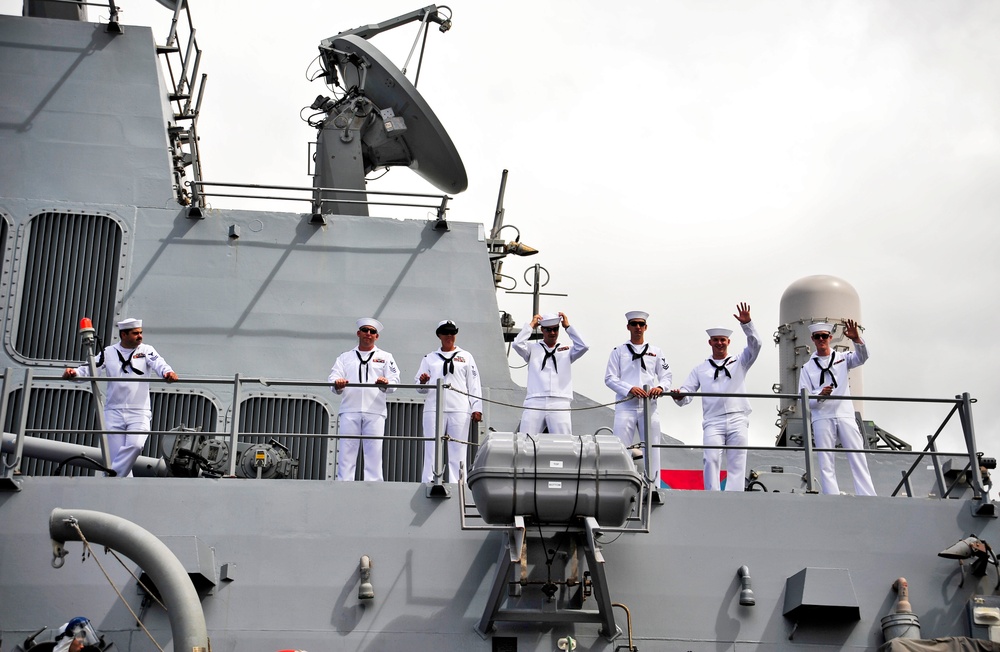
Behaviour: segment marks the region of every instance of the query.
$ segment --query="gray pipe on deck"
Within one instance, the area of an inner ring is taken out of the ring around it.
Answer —
[[[56,508],[51,512],[49,526],[50,536],[55,542],[80,541],[80,535],[70,523],[75,520],[84,536],[90,543],[109,547],[125,555],[138,564],[150,577],[158,589],[168,613],[174,644],[174,651],[208,651],[207,627],[199,597],[184,567],[164,543],[146,530],[126,519],[93,510]]]
[[[23,456],[51,461],[59,463],[66,461],[68,465],[91,468],[95,467],[81,460],[66,460],[74,456],[84,455],[100,463],[102,459],[101,449],[87,446],[29,436],[24,438]],[[145,456],[139,456],[133,468],[133,475],[138,476],[147,476],[164,477],[168,475],[167,465],[164,459]],[[15,453],[17,436],[10,433],[3,432],[0,450],[5,453]]]

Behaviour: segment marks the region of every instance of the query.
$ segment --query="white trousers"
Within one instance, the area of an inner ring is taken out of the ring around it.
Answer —
[[[143,448],[149,434],[108,434],[109,454],[116,477],[133,477],[132,468]],[[151,427],[151,411],[138,409],[120,409],[106,408],[104,413],[105,419],[105,425],[108,430],[131,431],[149,431]]]
[[[644,431],[643,412],[629,409],[617,409],[615,413],[613,432],[622,442],[626,447],[632,445],[637,432],[640,441],[646,442],[647,438]],[[648,447],[647,454],[649,458],[649,472],[654,481],[654,487],[660,487],[662,483],[660,473],[660,449],[653,447],[660,443],[660,423],[658,414],[655,408],[655,403],[651,402],[650,418],[651,440],[647,442]]]
[[[536,408],[534,409],[524,409],[518,431],[530,434],[537,434],[542,433],[546,425],[550,434],[572,434],[571,413],[567,410],[571,405],[570,399],[543,397],[527,398],[524,403],[524,408]]]
[[[338,451],[337,480],[346,481],[353,481],[355,477],[359,447],[363,447],[365,464],[364,469],[364,481],[383,481],[382,458],[382,439],[386,417],[381,415],[359,412],[339,414],[339,433],[346,435],[361,435],[379,438],[362,440],[342,438],[338,440]]]
[[[421,478],[423,482],[432,482],[434,469],[436,417],[436,411],[428,411],[424,409],[422,422],[423,434],[427,440],[424,446],[424,455]],[[448,435],[463,442],[467,440],[469,433],[469,422],[472,414],[465,412],[445,412],[443,420],[444,435]],[[467,444],[449,440],[447,444],[447,451],[448,461],[443,482],[457,483],[459,478],[459,465],[466,460],[467,452]],[[466,468],[466,476],[470,469]]]
[[[839,443],[845,450],[862,450],[864,442],[855,420],[846,418],[814,419],[812,426],[816,448],[833,448]],[[867,462],[867,458],[863,452],[847,453],[847,457],[853,475],[855,494],[871,496],[876,495]],[[825,494],[840,494],[835,467],[835,452],[817,452],[820,471],[821,491]]]
[[[704,490],[720,490],[721,484],[720,478],[722,453],[726,452],[726,462],[727,476],[726,491],[744,491],[746,471],[746,450],[703,449],[704,477]],[[746,446],[748,441],[748,416],[741,413],[732,413],[703,422],[703,443],[707,446],[725,445],[730,446]]]

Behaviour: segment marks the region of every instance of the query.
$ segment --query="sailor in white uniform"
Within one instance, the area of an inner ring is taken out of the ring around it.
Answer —
[[[867,346],[860,336],[857,323],[847,318],[843,334],[854,343],[854,351],[834,351],[831,346],[833,327],[830,323],[811,324],[809,328],[816,351],[800,371],[799,390],[806,389],[809,395],[836,396],[850,396],[848,371],[865,363],[869,357]],[[864,450],[864,441],[858,427],[852,400],[826,400],[822,398],[810,400],[811,420],[816,448],[834,448],[839,442],[843,449]],[[853,476],[856,495],[876,495],[864,453],[847,453]],[[820,470],[821,489],[824,494],[840,494],[835,468],[835,452],[817,452]]]
[[[616,404],[613,431],[626,446],[630,446],[637,431],[641,441],[647,441],[650,473],[656,487],[660,486],[660,450],[654,447],[660,443],[660,423],[655,400],[671,387],[672,372],[659,347],[646,343],[644,337],[647,326],[648,313],[643,311],[626,312],[627,327],[631,340],[613,349],[608,361],[604,383],[616,393]],[[645,433],[642,413],[643,405],[642,397],[650,397],[650,437]],[[650,386],[648,393],[643,386]]]
[[[443,391],[443,434],[452,438],[447,441],[448,463],[445,470],[450,477],[441,480],[457,483],[459,479],[460,464],[466,460],[470,418],[475,423],[482,421],[482,389],[480,376],[472,354],[456,346],[458,327],[453,320],[442,320],[434,331],[441,344],[440,349],[424,355],[414,381],[422,385],[436,385],[439,378],[452,387]],[[422,425],[425,442],[422,475],[422,482],[433,482],[437,409],[436,389],[418,389],[418,393],[427,394],[424,405]]]
[[[104,411],[105,423],[107,430],[128,431],[128,434],[108,434],[108,444],[112,467],[118,477],[132,477],[132,468],[142,449],[151,427],[151,408],[148,382],[107,383],[106,400]],[[171,382],[178,380],[178,376],[152,346],[142,343],[143,337],[142,320],[129,318],[117,323],[120,341],[103,349],[97,360],[97,373],[106,377],[118,378],[155,375]],[[90,369],[87,365],[74,368],[66,368],[63,378],[90,377]]]
[[[571,364],[585,354],[589,349],[563,312],[555,314],[537,315],[520,330],[513,343],[513,349],[528,365],[527,391],[519,431],[531,434],[540,434],[547,425],[548,433],[572,433],[570,408],[573,396]],[[543,337],[541,342],[530,342],[529,338],[533,330],[540,325]],[[569,346],[558,342],[560,323],[571,340]]]
[[[333,391],[342,397],[339,412],[339,432],[348,435],[360,435],[372,438],[362,440],[345,438],[339,439],[337,480],[354,481],[360,440],[364,453],[364,481],[383,481],[382,440],[387,413],[386,394],[395,390],[391,386],[399,383],[400,374],[392,354],[378,348],[375,344],[384,328],[380,321],[372,318],[357,319],[358,346],[341,354],[333,366],[327,382],[333,383]],[[375,384],[381,387],[348,387],[349,383]]]
[[[681,387],[671,391],[675,395],[702,390],[709,393],[746,393],[745,376],[757,358],[761,348],[759,336],[751,320],[750,305],[741,302],[734,317],[739,321],[747,339],[747,345],[738,356],[730,356],[728,352],[732,330],[724,328],[707,329],[712,355],[692,370]],[[703,443],[707,446],[746,446],[748,442],[748,419],[751,409],[749,400],[744,397],[706,397],[702,398],[703,414]],[[745,485],[746,465],[746,450],[726,449],[727,491],[743,491]],[[703,452],[704,490],[719,490],[722,450],[705,448]],[[680,407],[693,401],[691,396],[675,396],[674,400]]]

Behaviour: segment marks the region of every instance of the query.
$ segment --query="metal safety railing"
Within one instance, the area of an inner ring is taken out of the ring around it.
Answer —
[[[65,379],[61,376],[36,375],[33,368],[26,368],[20,385],[21,395],[18,414],[14,420],[14,445],[0,461],[0,476],[7,477],[20,466],[23,455],[25,437],[57,433],[92,434],[101,435],[102,457],[106,452],[107,441],[102,435],[124,432],[104,429],[91,430],[59,428],[55,429],[29,428],[27,420],[31,407],[32,391],[40,382],[48,386],[53,382],[78,384],[86,382],[96,389],[97,385],[113,383],[137,383],[166,384],[167,380],[156,378],[113,378],[94,376]],[[235,452],[242,437],[258,437],[279,436],[293,438],[374,439],[381,437],[350,433],[313,433],[240,431],[240,409],[250,390],[282,386],[332,388],[334,383],[322,381],[252,377],[235,374],[232,378],[212,377],[188,377],[173,383],[179,385],[232,385],[232,403],[227,432],[213,433],[217,435],[227,435],[229,450]],[[351,383],[350,388],[376,388],[398,390],[436,391],[436,435],[434,439],[435,452],[432,487],[442,487],[435,490],[435,494],[448,495],[444,486],[444,442],[448,439],[462,440],[458,437],[444,432],[443,413],[444,392],[450,387],[439,379],[436,385],[420,384],[394,384],[387,386],[368,383]],[[7,424],[7,413],[10,408],[9,396],[12,392],[12,369],[6,368],[0,376],[0,424]],[[421,435],[393,435],[394,440],[428,442],[432,440]],[[227,475],[236,475],[237,455],[229,455]],[[143,434],[177,435],[177,431],[142,431]],[[95,401],[95,409],[100,412],[101,401]],[[324,400],[318,393],[314,398]],[[466,442],[475,446],[477,441]]]
[[[256,200],[269,200],[309,202],[313,214],[321,215],[327,211],[327,204],[335,204],[400,208],[428,209],[433,210],[438,220],[444,219],[447,213],[450,196],[446,194],[434,194],[337,188],[256,184],[205,181],[198,179],[187,182],[192,191],[195,205],[206,206],[212,197],[234,198]],[[317,197],[323,193],[335,193],[356,198]],[[269,191],[275,191],[286,194],[275,194]],[[368,199],[369,195],[380,199]]]
[[[848,454],[860,452],[872,456],[903,456],[914,458],[890,495],[897,496],[904,488],[910,496],[909,480],[925,458],[933,463],[938,499],[948,498],[960,482],[958,477],[949,485],[946,481],[940,462],[941,457],[966,459],[965,467],[958,475],[966,478],[974,500],[989,503],[992,483],[985,482],[980,466],[987,464],[977,447],[972,412],[973,398],[967,393],[946,399],[857,396],[825,396],[809,395],[804,390],[798,394],[681,393],[661,395],[661,401],[684,396],[708,398],[740,397],[755,400],[790,400],[796,405],[793,411],[802,422],[801,446],[734,446],[654,443],[654,447],[664,450],[735,449],[749,451],[783,451],[803,454],[807,492],[816,493],[813,471],[815,454],[825,452]],[[950,408],[921,451],[865,448],[857,451],[840,448],[818,448],[813,445],[809,400],[821,398],[827,400],[849,400],[869,403],[894,402],[943,405]],[[212,377],[192,377],[176,381],[181,385],[230,385],[232,389],[232,405],[228,428],[228,444],[234,452],[241,437],[277,435],[304,438],[367,439],[374,438],[352,433],[264,433],[256,431],[240,432],[240,407],[251,385],[255,390],[280,386],[330,388],[332,383],[322,381],[252,377],[235,374],[232,378]],[[0,467],[0,474],[8,475],[20,465],[25,435],[40,434],[26,426],[32,387],[39,382],[80,382],[76,380],[65,380],[60,376],[35,376],[33,368],[24,369],[19,415],[15,421],[15,445],[6,454]],[[437,385],[393,384],[392,389],[436,390],[437,418],[434,441],[435,448],[432,495],[448,495],[444,485],[444,442],[449,438],[443,434],[443,394],[451,388],[439,380]],[[943,452],[938,450],[937,441],[947,425],[957,418],[966,448],[960,452]],[[7,423],[13,369],[5,369],[0,377],[0,423]],[[92,383],[134,382],[165,383],[162,379],[92,377],[84,379]],[[649,399],[644,399],[643,421],[648,433],[650,412]],[[236,455],[229,459],[229,475],[235,475]],[[402,440],[431,441],[423,436],[403,436]],[[381,387],[373,384],[352,383],[351,387]],[[485,407],[498,402],[482,396]],[[648,455],[644,455],[649,479]],[[466,442],[475,446],[478,442]]]
[[[828,396],[810,395],[803,389],[799,394],[752,394],[700,392],[696,393],[680,393],[675,396],[708,397],[738,397],[750,399],[779,399],[795,401],[795,408],[789,412],[799,414],[802,422],[802,445],[781,447],[786,451],[798,451],[804,455],[805,477],[808,492],[816,493],[815,482],[812,472],[814,453],[826,452],[851,454],[857,452],[875,456],[906,456],[915,458],[892,492],[891,496],[897,496],[902,489],[906,488],[909,496],[909,480],[924,458],[930,458],[934,466],[936,480],[939,490],[936,495],[942,499],[947,498],[959,482],[947,486],[938,458],[965,457],[968,461],[962,472],[968,474],[969,484],[973,491],[973,499],[989,503],[989,488],[984,482],[981,470],[982,456],[977,447],[972,416],[972,404],[976,401],[967,392],[950,399],[913,398],[861,396]],[[924,404],[952,406],[932,435],[928,436],[927,445],[921,451],[864,448],[856,450],[840,448],[818,448],[813,445],[811,412],[809,402],[815,399],[821,400]],[[958,415],[966,450],[962,452],[944,452],[937,450],[937,439],[955,416]],[[752,446],[730,446],[714,445],[694,446],[685,445],[659,445],[664,449],[737,449],[749,451],[774,451],[776,447]]]

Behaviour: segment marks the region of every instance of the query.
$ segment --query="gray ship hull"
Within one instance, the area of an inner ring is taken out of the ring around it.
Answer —
[[[365,650],[498,649],[476,632],[503,540],[500,532],[461,531],[457,499],[427,499],[423,485],[411,483],[309,483],[293,481],[198,480],[24,478],[21,492],[0,495],[4,650],[39,627],[84,614],[122,650],[154,649],[93,561],[80,562],[81,543],[70,543],[65,567],[54,570],[46,527],[49,512],[56,507],[100,510],[131,520],[163,539],[186,565],[194,566],[195,539],[211,549],[211,560],[188,571],[215,584],[202,591],[201,599],[213,650]],[[781,493],[716,494],[666,491],[664,504],[653,508],[649,534],[623,534],[602,545],[611,597],[630,611],[634,643],[640,650],[873,649],[883,643],[881,620],[897,600],[891,585],[900,576],[909,581],[911,599],[925,638],[968,635],[968,604],[975,594],[992,595],[996,576],[961,579],[958,564],[936,554],[972,531],[989,541],[999,534],[996,520],[973,517],[969,501],[828,496]],[[806,569],[845,569],[856,595],[859,620],[795,619],[784,616],[788,579]],[[626,639],[609,642],[594,624],[499,624],[493,636],[517,641],[508,650],[553,650],[559,637],[574,636],[582,650],[613,650]],[[158,605],[143,607],[130,564],[96,550],[95,555],[161,646],[170,643],[169,618]],[[374,599],[358,599],[360,556],[371,556]],[[741,606],[738,569],[744,564],[751,570],[756,606]]]

